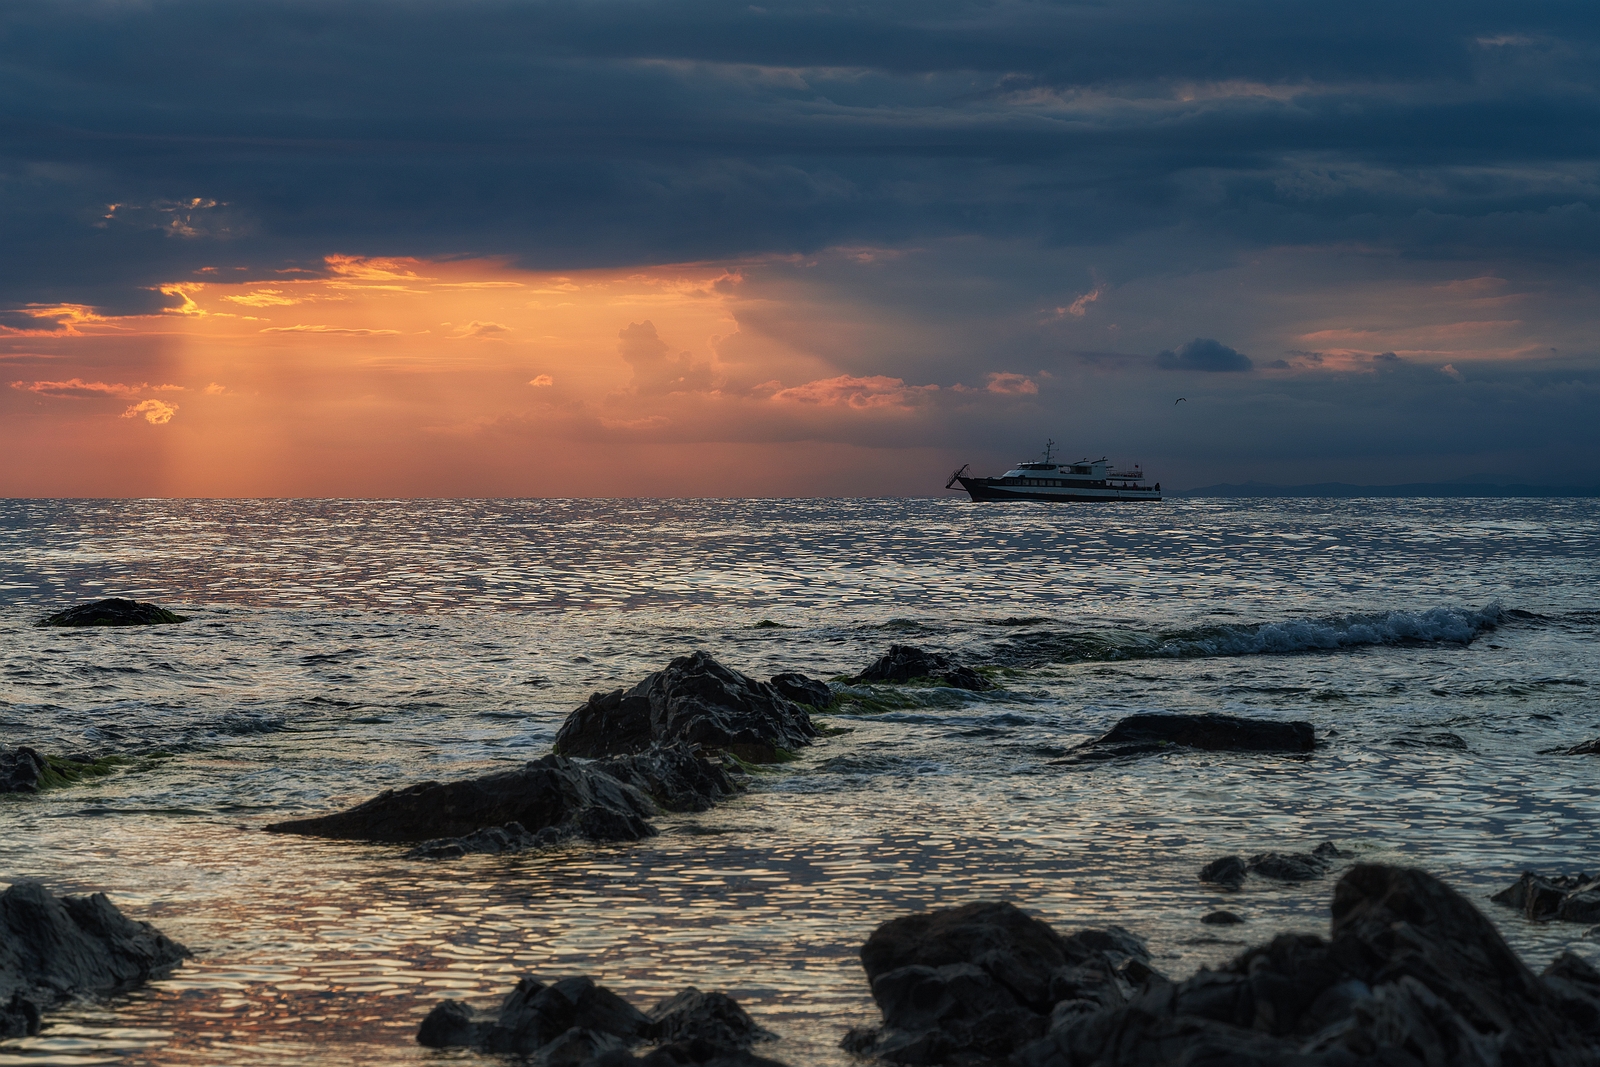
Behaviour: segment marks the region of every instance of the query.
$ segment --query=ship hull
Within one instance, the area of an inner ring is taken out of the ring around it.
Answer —
[[[1000,501],[1027,501],[1051,503],[1161,501],[1161,491],[1153,488],[1124,488],[1112,486],[1054,486],[1004,485],[997,479],[960,477],[956,479],[975,501],[993,502]]]

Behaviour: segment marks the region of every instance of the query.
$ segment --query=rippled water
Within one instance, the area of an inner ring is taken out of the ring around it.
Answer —
[[[57,891],[101,890],[196,950],[175,976],[120,998],[56,1012],[39,1038],[0,1043],[0,1063],[387,1064],[429,1058],[412,1041],[419,1017],[442,996],[498,996],[521,974],[590,973],[642,1005],[688,984],[729,990],[784,1039],[765,1052],[793,1064],[841,1067],[840,1035],[875,1016],[855,953],[875,924],[910,910],[1003,895],[1064,928],[1115,921],[1148,938],[1163,970],[1180,976],[1284,929],[1324,930],[1330,882],[1212,893],[1193,874],[1215,855],[1334,842],[1362,856],[1422,865],[1472,894],[1536,967],[1564,946],[1596,957],[1582,927],[1528,924],[1483,899],[1525,868],[1592,868],[1600,763],[1537,753],[1600,734],[1595,639],[1600,623],[1600,504],[1586,500],[1169,501],[1153,508],[991,506],[952,501],[0,502],[0,737],[57,752],[125,752],[138,759],[110,778],[36,797],[0,797],[0,875],[39,877]],[[479,772],[542,755],[565,714],[593,690],[627,684],[694,647],[750,673],[853,673],[898,640],[1004,668],[996,694],[927,689],[882,693],[829,721],[845,729],[711,813],[660,818],[661,836],[638,844],[444,862],[403,861],[397,849],[262,834],[263,823],[349,804],[390,786]],[[1312,720],[1323,744],[1311,759],[1183,754],[1084,769],[1052,764],[1069,746],[1137,710],[1211,711]],[[89,632],[34,629],[28,624],[56,607],[109,594],[151,599],[194,616],[185,626]],[[1221,934],[1196,920],[1221,903],[1250,920]]]

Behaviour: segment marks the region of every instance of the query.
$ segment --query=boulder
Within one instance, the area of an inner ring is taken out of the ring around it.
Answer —
[[[1558,920],[1591,924],[1600,923],[1600,878],[1585,874],[1569,875],[1542,875],[1525,871],[1515,884],[1490,897],[1494,901],[1515,908],[1533,921]]]
[[[648,794],[665,810],[676,812],[695,812],[707,810],[716,802],[739,791],[742,787],[720,763],[699,756],[689,744],[680,741],[656,745],[642,752],[597,760],[594,766],[605,773]]]
[[[796,672],[787,672],[773,676],[768,683],[782,695],[792,701],[809,706],[820,711],[832,704],[835,695],[827,683]]]
[[[805,709],[772,686],[725,667],[703,651],[672,660],[663,670],[653,673],[630,689],[596,694],[569,715],[555,739],[555,751],[565,756],[602,757],[640,753],[653,745],[683,743],[699,748],[726,751],[751,762],[771,762],[782,758],[782,753],[811,743],[818,735]]]
[[[390,790],[343,812],[270,824],[267,831],[338,839],[390,843],[441,843],[444,838],[465,838],[488,828],[518,824],[523,831],[536,834],[548,828],[594,840],[636,840],[656,832],[646,819],[657,812],[655,804],[643,792],[592,766],[551,754],[517,769],[452,783],[426,782],[400,790]]]
[[[1208,913],[1199,920],[1204,924],[1213,925],[1232,925],[1244,923],[1244,919],[1235,913],[1227,910],[1219,910]]]
[[[931,653],[917,647],[897,644],[891,646],[887,653],[849,681],[853,683],[900,683],[923,680],[940,682],[951,687],[974,691],[986,691],[995,687],[975,671],[961,664],[951,655],[939,653]]]
[[[1015,1054],[1013,1067],[1150,1067],[1167,1064],[1322,1067],[1429,1067],[1451,1065],[1478,1067],[1575,1067],[1600,1061],[1600,975],[1579,959],[1562,957],[1541,977],[1534,976],[1475,907],[1443,883],[1422,871],[1359,863],[1343,875],[1334,892],[1330,937],[1285,933],[1212,971],[1203,970],[1183,983],[1150,986],[1122,1004],[1056,1019],[1047,1034]]]
[[[128,919],[102,894],[56,897],[37,882],[21,880],[0,893],[0,1037],[19,1037],[39,1032],[40,1012],[72,997],[117,992],[168,972],[192,953],[148,924]]]
[[[1105,735],[1074,748],[1057,764],[1077,764],[1144,755],[1168,750],[1175,747],[1212,751],[1292,753],[1311,753],[1315,747],[1314,728],[1310,722],[1250,719],[1213,713],[1201,714],[1141,713],[1122,719]]]
[[[111,598],[63,610],[38,621],[35,625],[45,627],[89,627],[170,624],[188,621],[188,617],[178,615],[157,605],[119,598]]]
[[[1141,941],[1120,928],[1082,930],[1066,938],[1007,902],[985,902],[899,918],[878,927],[861,950],[862,963],[883,1016],[883,1027],[850,1031],[843,1044],[847,1050],[900,1063],[923,1064],[970,1058],[1000,1059],[1045,1033],[1058,1006],[1070,1014],[1122,1003],[1134,988],[1161,980],[1143,963],[1149,957]]]
[[[1246,859],[1235,856],[1225,856],[1206,864],[1197,875],[1200,881],[1237,889],[1250,873],[1273,880],[1293,882],[1313,880],[1327,874],[1334,860],[1347,856],[1330,842],[1323,842],[1307,853],[1266,852],[1255,854]]]
[[[1593,755],[1600,754],[1600,737],[1583,742],[1561,751],[1561,754],[1574,755]]]
[[[40,791],[47,775],[48,767],[46,760],[34,749],[24,746],[10,747],[0,746],[0,793],[32,793]]]
[[[734,1000],[722,993],[703,993],[691,987],[656,1005],[647,1016],[588,976],[574,976],[546,984],[532,977],[523,978],[495,1011],[477,1011],[460,1001],[444,1000],[427,1015],[416,1034],[418,1043],[431,1048],[472,1048],[483,1052],[516,1055],[542,1067],[569,1067],[599,1061],[611,1067],[637,1062],[629,1049],[648,1041],[660,1046],[641,1060],[652,1067],[697,1064],[756,1067],[773,1064],[747,1052],[753,1042],[773,1039],[773,1035],[757,1026]]]

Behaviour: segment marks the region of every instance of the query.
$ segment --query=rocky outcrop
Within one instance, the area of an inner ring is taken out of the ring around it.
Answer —
[[[1578,744],[1564,750],[1554,750],[1561,754],[1572,755],[1595,755],[1600,754],[1600,738],[1596,738]]]
[[[170,624],[188,621],[188,617],[179,615],[155,605],[121,598],[111,598],[63,610],[38,621],[35,625],[45,627],[90,627]]]
[[[1066,937],[1007,902],[991,902],[902,917],[879,926],[862,948],[861,958],[884,1021],[880,1028],[850,1031],[843,1043],[847,1050],[904,1064],[932,1064],[954,1060],[1001,1059],[1048,1032],[1053,1014],[1087,1012],[1124,1002],[1133,991],[1162,980],[1144,964],[1149,957],[1142,943],[1123,929],[1085,930]]]
[[[787,672],[773,676],[768,683],[782,695],[790,700],[800,704],[807,705],[819,711],[828,708],[834,701],[834,693],[827,683],[796,672]]]
[[[754,1042],[772,1039],[728,996],[689,988],[644,1013],[585,975],[545,983],[525,976],[494,1012],[477,1011],[460,1001],[446,1000],[433,1009],[418,1028],[417,1043],[434,1048],[465,1048],[524,1057],[532,1064],[567,1067],[603,1060],[610,1067],[636,1062],[630,1049],[648,1042],[659,1046],[642,1060],[651,1067],[671,1067],[675,1064],[772,1065],[747,1051]]]
[[[1106,734],[1073,749],[1057,764],[1077,764],[1140,756],[1181,747],[1201,750],[1282,753],[1311,753],[1316,745],[1312,723],[1300,721],[1257,720],[1213,713],[1201,714],[1144,713],[1123,718]]]
[[[48,772],[48,765],[44,757],[35,750],[26,746],[8,747],[0,746],[0,793],[34,793],[43,788]]]
[[[0,894],[0,1039],[38,1033],[41,1012],[73,996],[115,993],[167,972],[192,953],[148,924],[128,919],[102,894],[56,897],[35,881],[17,881]]]
[[[750,762],[773,762],[785,752],[810,744],[818,735],[805,709],[772,686],[721,665],[703,651],[672,660],[667,667],[646,677],[630,689],[596,694],[569,715],[555,739],[555,751],[565,756],[607,757],[641,752],[653,745],[683,743],[698,748],[728,752]]]
[[[646,820],[657,811],[648,795],[589,764],[582,764],[557,756],[547,756],[516,769],[451,783],[425,782],[400,790],[390,790],[343,812],[270,824],[267,831],[338,839],[390,843],[419,843],[442,845],[441,838],[465,838],[487,828],[517,824],[522,831],[536,834],[552,827],[567,836],[580,836],[599,841],[634,840],[656,833]]]
[[[1524,965],[1483,915],[1441,881],[1421,871],[1362,864],[1347,871],[1335,889],[1329,938],[1286,933],[1247,951],[1215,971],[1203,970],[1182,983],[1149,985],[1125,1002],[1089,1012],[1054,1012],[1047,1035],[1026,1045],[1012,1058],[1013,1067],[1153,1067],[1212,1064],[1245,1067],[1573,1067],[1600,1062],[1600,975],[1576,956],[1562,956],[1538,978]]]
[[[707,810],[716,802],[739,791],[741,786],[721,763],[701,757],[687,743],[680,741],[655,746],[642,752],[595,761],[596,768],[652,797],[664,810],[676,812],[695,812]]]
[[[1524,872],[1515,884],[1490,897],[1494,901],[1521,911],[1528,919],[1537,921],[1556,920],[1591,924],[1600,923],[1600,877],[1585,874],[1569,875],[1540,875],[1533,872]]]
[[[995,687],[974,670],[961,664],[951,655],[939,653],[931,653],[917,647],[897,644],[891,646],[887,653],[849,681],[853,683],[902,683],[918,681],[935,681],[954,688],[976,691],[986,691]]]
[[[1323,842],[1310,852],[1302,853],[1267,852],[1255,854],[1246,859],[1236,856],[1226,856],[1212,861],[1204,866],[1198,876],[1200,881],[1237,889],[1249,874],[1279,881],[1294,882],[1312,880],[1324,876],[1333,865],[1332,861],[1347,856],[1330,842]]]

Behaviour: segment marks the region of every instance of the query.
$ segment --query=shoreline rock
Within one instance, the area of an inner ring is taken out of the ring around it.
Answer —
[[[0,895],[0,1039],[38,1034],[42,1012],[76,996],[108,994],[121,991],[168,972],[193,953],[149,924],[128,919],[104,894],[56,897],[36,881],[18,880]]]
[[[435,1006],[419,1025],[416,1041],[427,1048],[470,1048],[487,1053],[520,1056],[535,1064],[568,1067],[602,1060],[609,1067],[641,1062],[652,1067],[671,1067],[687,1063],[777,1067],[773,1061],[751,1055],[748,1048],[756,1042],[775,1040],[775,1036],[759,1027],[730,996],[718,992],[704,993],[690,986],[644,1013],[588,976],[565,977],[546,984],[530,976],[522,978],[495,1011],[479,1011],[460,1001],[446,1000]],[[645,1057],[635,1058],[630,1049],[647,1042],[659,1046]]]
[[[1526,870],[1513,885],[1492,896],[1491,900],[1519,910],[1531,921],[1553,920],[1593,924],[1600,923],[1600,877],[1581,873],[1576,875],[1542,875]]]
[[[0,744],[0,793],[35,793],[76,783],[88,778],[98,777],[111,773],[115,767],[132,762],[124,756],[80,756],[76,758],[44,755],[29,746],[6,747]]]
[[[675,659],[660,671],[652,673],[631,688],[596,694],[569,715],[556,737],[553,751],[565,756],[595,758],[636,754],[654,745],[681,742],[703,749],[725,751],[751,763],[777,762],[787,752],[812,743],[819,734],[804,708],[775,687],[722,665],[704,651]]]
[[[931,653],[914,646],[892,644],[887,653],[849,680],[852,684],[871,683],[889,683],[894,684],[926,680],[942,682],[947,686],[972,691],[986,691],[995,688],[988,680],[950,655],[941,653]]]
[[[153,604],[121,598],[110,598],[77,606],[52,614],[34,624],[40,627],[95,627],[173,624],[189,621],[189,616],[182,616]]]
[[[1307,853],[1266,852],[1255,854],[1246,859],[1235,855],[1225,856],[1206,864],[1197,875],[1200,881],[1237,889],[1250,873],[1276,881],[1289,882],[1309,881],[1322,877],[1331,869],[1334,860],[1347,856],[1330,842],[1326,840]]]
[[[1436,878],[1420,870],[1357,863],[1334,889],[1328,937],[1285,933],[1181,982],[1164,981],[1133,955],[1119,968],[1081,967],[1068,979],[1039,948],[1060,939],[1044,923],[1025,943],[1037,947],[1031,960],[990,939],[973,938],[946,953],[943,967],[923,966],[921,999],[893,996],[885,973],[874,974],[867,943],[862,954],[888,1029],[903,1014],[917,1026],[909,1041],[847,1036],[844,1047],[904,1064],[969,1063],[1011,1050],[1010,1067],[1157,1067],[1170,1064],[1257,1067],[1576,1067],[1600,1062],[1600,971],[1566,952],[1536,977],[1474,905]],[[962,912],[1003,907],[990,903],[894,920],[930,926]],[[1041,973],[1049,978],[1044,1001],[1037,999]]]
[[[1057,765],[1070,765],[1141,756],[1176,748],[1210,751],[1310,754],[1315,748],[1314,728],[1310,722],[1251,719],[1214,713],[1201,714],[1143,713],[1121,719],[1104,735],[1075,747],[1061,760],[1051,761]]]

